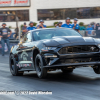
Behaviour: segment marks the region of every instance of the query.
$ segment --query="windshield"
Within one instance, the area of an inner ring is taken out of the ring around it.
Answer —
[[[46,39],[50,39],[57,36],[81,36],[78,32],[72,29],[50,29],[46,30],[42,30],[34,31],[33,34],[33,39],[34,41]]]

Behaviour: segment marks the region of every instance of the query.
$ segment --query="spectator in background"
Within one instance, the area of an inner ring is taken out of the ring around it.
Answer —
[[[33,30],[37,28],[35,26],[34,28],[34,23],[32,21],[29,23],[29,27],[27,27],[27,31]]]
[[[72,25],[71,23],[70,25],[70,18],[68,16],[66,19],[66,23],[61,26],[62,27],[69,28],[73,28]]]
[[[98,22],[96,25],[96,29],[95,27],[96,30],[100,30],[100,24]]]
[[[44,28],[46,28],[46,25],[44,25],[44,21],[43,20],[39,20],[41,21],[38,23],[40,23],[37,27],[37,29]]]
[[[82,30],[86,30],[86,29],[83,23],[80,23],[80,25],[79,29]]]
[[[87,36],[91,36],[92,35],[92,31],[93,29],[89,23],[87,30],[86,28],[86,34]]]
[[[96,37],[99,38],[100,38],[100,24],[98,22],[96,25],[95,31],[96,29]]]
[[[92,21],[91,26],[94,30],[95,28],[95,23],[93,22]]]
[[[25,22],[24,25],[22,28],[22,38],[24,35],[25,34],[27,33],[27,27]]]
[[[73,29],[79,32],[79,24],[77,24],[78,19],[76,18],[74,18],[74,24],[72,25]]]
[[[6,27],[6,23],[3,23],[2,26],[2,28],[0,28],[0,35],[1,39],[2,51],[2,55],[3,57],[5,53],[4,49],[5,45],[6,42],[8,48],[8,52],[10,52],[10,49],[9,38],[11,34],[12,33],[10,29]]]
[[[57,26],[56,27],[56,28],[60,28],[62,26],[62,22],[58,22]]]
[[[80,28],[80,34],[83,36],[85,36],[85,31],[86,29],[83,22],[80,22],[79,27],[80,25],[79,30]]]

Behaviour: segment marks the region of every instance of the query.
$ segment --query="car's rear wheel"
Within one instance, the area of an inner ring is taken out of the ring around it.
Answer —
[[[11,56],[10,54],[9,63],[10,71],[13,76],[22,76],[24,72],[18,72],[18,67],[15,65],[17,64],[13,54]]]
[[[67,74],[68,73],[72,73],[73,71],[73,69],[69,68],[62,68],[62,70],[61,68],[62,72]]]
[[[96,74],[100,74],[100,65],[96,66],[93,68],[93,69]]]
[[[47,75],[47,69],[43,67],[43,62],[42,58],[40,54],[37,54],[36,58],[35,59],[35,66],[37,74],[38,77],[41,78],[45,78]]]

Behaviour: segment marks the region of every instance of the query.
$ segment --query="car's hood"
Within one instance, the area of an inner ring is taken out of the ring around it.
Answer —
[[[69,44],[72,43],[70,44],[75,43],[95,43],[96,42],[95,39],[91,38],[93,37],[88,37],[74,36],[65,36],[61,37],[53,37],[52,39],[48,40],[43,40],[43,43],[47,46],[56,46],[65,44]]]

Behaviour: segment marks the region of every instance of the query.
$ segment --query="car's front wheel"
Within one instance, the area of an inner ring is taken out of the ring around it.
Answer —
[[[96,74],[100,74],[100,65],[96,66],[93,68],[93,69]]]
[[[18,69],[16,65],[16,61],[13,54],[11,55],[10,55],[9,59],[9,63],[10,71],[13,76],[22,76],[24,72],[18,72]]]
[[[40,78],[45,78],[47,75],[47,69],[43,67],[43,62],[42,58],[40,54],[37,54],[36,58],[35,59],[35,65],[37,76]]]

